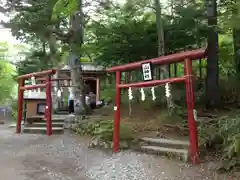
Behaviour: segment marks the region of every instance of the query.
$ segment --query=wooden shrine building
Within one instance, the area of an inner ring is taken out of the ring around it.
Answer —
[[[68,104],[68,87],[72,87],[71,76],[70,68],[67,65],[59,69],[55,75],[52,79],[53,79],[52,85],[53,85],[52,89],[53,109],[63,110],[67,110]],[[46,98],[46,96],[45,89],[40,89],[38,90],[26,91],[24,94],[25,109],[27,109],[25,116],[26,118],[36,116],[43,115],[45,110]],[[104,79],[105,75],[105,71],[104,67],[95,65],[91,63],[82,63],[83,77],[84,81],[89,84],[92,93],[93,92],[96,96],[96,102],[100,100],[100,83],[101,79]],[[61,99],[60,103],[56,101],[57,97],[56,90],[61,89],[63,96]],[[39,82],[39,79],[36,79],[37,82]]]

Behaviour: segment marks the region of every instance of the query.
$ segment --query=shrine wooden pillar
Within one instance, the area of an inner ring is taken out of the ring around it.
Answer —
[[[96,79],[96,102],[99,101],[100,101],[100,80],[98,76]]]

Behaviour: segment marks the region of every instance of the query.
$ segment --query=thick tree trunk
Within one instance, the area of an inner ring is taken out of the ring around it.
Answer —
[[[57,43],[55,35],[50,30],[48,40],[50,52],[50,57],[49,59],[51,63],[51,67],[56,68],[58,64],[56,57],[57,55]],[[58,109],[58,106],[55,105],[58,103],[58,98],[56,92],[55,94],[54,89],[52,87],[52,92],[53,92],[52,95],[52,100],[53,106],[52,110],[55,111]],[[56,26],[56,28],[59,28],[59,26]],[[52,29],[54,28],[53,26]]]
[[[163,24],[162,20],[161,5],[159,1],[160,0],[153,0],[155,1],[156,15],[157,32],[158,40],[158,56],[162,56],[165,54],[165,50],[164,33]],[[161,79],[164,79],[169,78],[169,65],[165,65],[161,66]],[[167,97],[167,103],[169,111],[170,112],[172,112],[173,107],[174,109],[174,104],[172,100],[172,96],[170,94],[170,97]]]
[[[70,61],[69,66],[70,64],[72,82],[74,87],[73,91],[74,93],[74,108],[77,119],[80,119],[81,115],[87,114],[88,112],[88,108],[86,104],[84,90],[84,82],[83,78],[82,69],[80,58],[81,58],[82,52],[79,52],[79,47],[81,47],[83,43],[83,38],[84,34],[83,30],[84,24],[84,16],[82,10],[82,0],[79,0],[79,10],[72,15],[71,20],[71,28],[73,32],[73,34],[70,41]]]
[[[240,30],[234,28],[233,30],[233,34],[234,48],[234,56],[235,64],[236,72],[239,78],[240,76]]]
[[[213,109],[218,107],[220,98],[219,97],[219,63],[218,46],[218,42],[217,21],[217,4],[216,0],[206,0],[206,3],[208,18],[209,31],[208,36],[208,51],[207,49],[208,57],[207,71],[206,84],[206,108],[209,109]]]
[[[234,51],[234,56],[235,64],[236,72],[238,76],[239,79],[240,75],[240,30],[235,28],[233,28],[233,35]],[[233,7],[232,14],[234,18],[238,15],[237,14],[238,10],[237,11],[234,5],[236,5],[236,0],[235,0],[232,2]]]
[[[72,81],[74,88],[73,87],[74,97],[75,102],[74,105],[75,115],[81,115],[86,114],[88,110],[86,104],[84,90],[84,82],[82,74],[82,70],[80,60],[74,53],[71,53],[70,56],[70,61],[71,75]]]

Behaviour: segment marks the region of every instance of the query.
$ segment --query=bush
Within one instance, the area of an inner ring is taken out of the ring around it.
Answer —
[[[113,101],[115,97],[116,90],[115,89],[115,85],[110,85],[108,86],[103,88],[100,93],[101,94],[101,98],[105,100],[106,101]]]
[[[110,148],[112,144],[113,139],[113,135],[114,125],[113,120],[100,120],[98,121],[87,121],[83,123],[79,124],[73,129],[77,134],[84,135],[89,135],[93,137],[93,139],[97,139],[97,141],[95,145],[93,146],[101,146],[107,143],[107,147]],[[135,133],[129,127],[123,124],[121,124],[120,127],[120,140],[121,142],[125,142],[128,144],[134,140],[134,137]]]
[[[223,118],[216,120],[214,120],[211,124],[209,123],[201,124],[199,130],[200,137],[201,139],[205,139],[205,146],[208,146],[208,148],[214,148],[214,149],[222,151],[221,166],[220,164],[219,171],[228,171],[236,167],[240,167],[240,116],[234,116],[236,117],[231,117]]]
[[[18,120],[17,119],[18,108],[18,104],[17,100],[14,100],[11,104],[12,112],[12,116],[14,121]]]
[[[100,137],[101,140],[108,141],[112,141],[113,136],[113,132],[114,128],[113,120],[98,120],[100,121],[95,121],[82,123],[78,124],[78,126],[73,129],[76,132],[81,135],[87,135],[96,136]],[[120,127],[120,140],[132,140],[134,137],[134,132],[127,126],[123,124],[121,124]]]

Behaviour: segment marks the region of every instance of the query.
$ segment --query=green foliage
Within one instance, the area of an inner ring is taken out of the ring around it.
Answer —
[[[18,104],[17,100],[15,100],[11,102],[12,114],[13,120],[16,121],[17,119],[18,108]]]
[[[0,58],[0,85],[1,83],[0,90],[0,102],[3,103],[7,103],[9,99],[15,95],[14,92],[14,91],[16,87],[16,83],[14,79],[15,75],[16,75],[12,65],[8,62],[5,60],[1,60]]]
[[[107,101],[111,101],[114,100],[115,95],[116,93],[116,89],[115,85],[111,84],[113,85],[109,85],[105,87],[100,90],[101,98]]]
[[[165,123],[169,124],[173,123],[174,124],[180,124],[182,126],[188,122],[185,120],[186,114],[186,110],[179,106],[177,106],[174,108],[174,112],[169,113],[167,110],[163,111],[165,110],[161,111],[161,112],[158,118],[161,122],[161,123]]]
[[[239,130],[240,122],[240,117],[238,116],[239,110],[234,110],[229,116],[220,118],[207,123],[203,122],[200,122],[199,131],[200,139],[205,139],[204,142],[205,142],[205,146],[209,148],[215,148],[219,151],[223,151],[222,159],[222,163],[219,168],[219,172],[233,170],[231,169],[235,166],[239,167],[240,158],[240,128]]]
[[[95,61],[106,66],[111,66],[111,65],[127,63],[137,61],[139,60],[152,58],[157,56],[157,43],[156,24],[153,20],[154,14],[150,13],[138,15],[134,18],[128,18],[130,12],[126,10],[125,6],[113,12],[117,15],[117,19],[115,16],[106,21],[99,20],[98,22],[93,22],[87,26],[87,36],[88,50],[92,48],[92,55]],[[186,49],[199,47],[206,41],[207,29],[205,22],[204,23],[203,9],[197,9],[197,11],[195,6],[190,5],[185,8],[180,8],[176,9],[176,17],[163,16],[164,24],[165,39],[166,53],[170,53],[181,50]],[[130,4],[128,4],[127,9],[129,9]]]
[[[5,57],[7,52],[8,52],[8,43],[6,42],[0,42],[0,57],[3,58]]]
[[[59,18],[57,17],[65,18],[69,17],[75,12],[78,10],[79,2],[79,0],[57,0],[57,1],[53,9],[52,19],[56,20],[57,19]]]
[[[19,1],[7,1],[8,11],[15,13],[5,25],[10,28],[14,36],[23,41],[33,46],[30,53],[26,54],[26,58],[24,61],[17,63],[17,69],[19,74],[23,74],[50,68],[56,64],[51,57],[53,51],[56,61],[67,62],[70,40],[76,41],[74,48],[74,53],[84,55],[81,59],[82,62],[94,61],[107,67],[118,64],[122,64],[152,58],[157,56],[157,42],[155,9],[152,2],[145,0],[130,0],[120,4],[110,0],[110,1],[101,0],[96,3],[97,7],[92,4],[91,9],[83,9],[90,13],[84,14],[84,45],[80,47],[78,37],[73,38],[69,26],[69,19],[79,8],[80,0],[38,0],[34,1],[30,0],[25,1],[21,0]],[[164,34],[164,42],[166,54],[173,53],[178,51],[196,48],[206,46],[209,27],[207,25],[207,20],[205,12],[204,1],[187,1],[185,5],[182,4],[183,1],[170,1],[170,11],[166,12],[162,15]],[[219,25],[217,28],[219,31],[219,57],[220,83],[225,86],[220,88],[223,100],[226,95],[228,99],[235,96],[234,94],[228,92],[234,90],[238,93],[239,79],[236,75],[240,69],[238,65],[239,60],[236,56],[239,44],[238,39],[240,31],[234,36],[232,36],[232,28],[239,29],[239,11],[240,7],[239,2],[232,0],[221,0],[219,3]],[[219,135],[224,136],[224,146],[230,147],[231,156],[238,156],[239,148],[239,133],[237,129],[239,125],[238,117],[231,121],[236,124],[227,124],[226,126],[222,123],[212,126],[204,127],[204,131],[211,127],[209,137],[214,130]],[[99,137],[104,140],[111,141],[113,122],[109,121],[103,122],[100,121],[96,123],[90,123],[79,125],[79,131],[77,130],[80,134],[88,134]],[[14,82],[10,66],[7,61],[1,61],[0,66],[0,77],[1,89],[0,102],[11,95],[12,89]],[[115,82],[111,83],[113,84],[101,89],[101,97],[106,100],[113,100],[115,95]],[[181,103],[185,102],[185,86],[177,85],[173,90],[173,98]],[[164,88],[156,88],[157,103],[163,103],[165,98],[164,93]],[[139,90],[133,90],[134,99],[131,103],[140,103],[140,95]],[[202,87],[201,91],[196,91],[196,102],[202,101],[204,92]],[[141,81],[141,73],[134,72],[134,81]],[[181,111],[175,113],[176,117],[165,117],[178,120],[182,116]],[[152,105],[160,105],[153,103],[149,98],[145,103],[150,109]],[[2,56],[6,51],[7,45],[1,45],[0,52]],[[129,103],[126,91],[123,94],[123,103]],[[183,75],[182,65],[178,65],[178,76]],[[207,67],[206,61],[203,61],[203,76],[206,75],[205,71]],[[50,41],[53,31],[57,41]],[[151,91],[146,88],[146,96],[151,97]],[[198,64],[194,63],[194,70],[197,75]],[[195,81],[196,87],[203,82]],[[236,94],[235,102],[240,102]],[[231,80],[231,86],[227,85]],[[233,44],[237,46],[233,49]],[[213,128],[217,126],[219,130]],[[89,4],[85,0],[84,3]]]
[[[17,66],[18,74],[21,75],[40,71],[45,70],[52,66],[49,61],[49,57],[45,52],[36,50],[32,50],[30,53],[26,54],[26,56],[24,60],[19,62],[17,62]]]
[[[113,140],[113,120],[100,120],[98,121],[86,121],[85,123],[81,123],[76,127],[74,129],[75,132],[81,135],[88,135],[99,138],[99,139],[103,141],[108,142]],[[134,132],[127,126],[123,124],[121,124],[120,129],[120,140],[123,141],[130,141],[134,139]]]
[[[53,23],[51,20],[52,11],[53,5],[54,5],[56,1],[54,0],[43,0],[39,1],[28,1],[28,5],[24,3],[24,5],[11,4],[10,9],[15,11],[15,15],[10,18],[9,22],[4,23],[5,27],[11,28],[13,35],[19,39],[28,43],[34,44],[35,43],[39,43],[39,41],[45,40],[48,38],[48,34],[51,29],[49,28]]]
[[[228,35],[221,35],[223,36],[219,36],[220,55],[220,64],[219,66],[221,77],[229,77],[229,75],[235,74],[234,61],[230,61],[229,59],[234,59],[234,53],[233,48],[232,46],[233,42],[232,38]]]
[[[16,94],[16,83],[14,77],[15,79],[16,73],[14,67],[8,60],[7,58],[8,48],[9,50],[8,43],[6,42],[0,42],[0,85],[1,83],[0,90],[0,103],[7,104]]]

